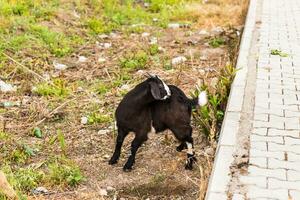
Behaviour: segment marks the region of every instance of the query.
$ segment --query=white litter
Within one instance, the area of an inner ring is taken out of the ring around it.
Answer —
[[[59,63],[55,61],[53,63],[55,69],[60,70],[64,70],[68,68],[68,66],[64,64]]]
[[[179,64],[184,62],[188,59],[187,58],[183,56],[178,56],[180,57],[173,58],[171,62],[173,66],[174,65]]]
[[[84,56],[79,56],[78,61],[79,62],[81,62],[82,63],[87,61],[87,58]]]
[[[100,196],[107,196],[108,194],[106,189],[100,189],[99,192]]]
[[[141,36],[143,37],[147,37],[151,35],[149,34],[151,33],[145,32],[144,33],[143,32]]]
[[[5,92],[12,92],[16,91],[16,87],[13,86],[13,85],[3,82],[5,81],[0,80],[0,91]]]
[[[208,100],[207,99],[207,95],[206,91],[202,91],[199,95],[198,98],[198,102],[200,106],[203,106],[207,104]]]
[[[102,63],[106,61],[106,59],[102,57],[99,57],[98,60],[99,63]]]
[[[168,23],[168,28],[172,28],[175,29],[180,28],[180,24],[176,23],[170,23],[169,25]]]
[[[88,118],[86,117],[81,117],[81,124],[87,124],[88,122]]]
[[[156,37],[151,37],[150,42],[150,44],[157,44],[158,40]]]

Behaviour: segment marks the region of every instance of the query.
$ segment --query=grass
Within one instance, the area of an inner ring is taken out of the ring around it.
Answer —
[[[51,84],[47,82],[42,82],[35,86],[34,90],[32,91],[38,95],[43,96],[48,96],[61,97],[65,97],[70,93],[70,89],[67,86],[67,82],[62,79],[54,79],[52,83],[53,84]]]
[[[276,49],[272,49],[271,51],[271,55],[279,55],[281,57],[287,57],[288,55],[288,54],[283,52],[280,50]]]
[[[120,59],[120,64],[121,68],[126,68],[124,69],[132,70],[145,69],[148,61],[149,59],[149,57],[145,51],[141,50],[136,52],[131,52],[126,55],[126,56]]]
[[[214,48],[216,48],[220,47],[220,46],[225,44],[225,40],[222,38],[214,38],[209,41],[209,45]]]

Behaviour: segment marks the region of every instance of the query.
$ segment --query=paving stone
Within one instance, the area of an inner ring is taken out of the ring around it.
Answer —
[[[290,190],[289,192],[291,199],[289,200],[296,200],[300,199],[300,191],[298,190]]]
[[[298,181],[285,181],[272,178],[269,178],[268,181],[268,188],[273,189],[288,189],[299,190],[300,192],[300,180]]]
[[[266,188],[267,186],[267,177],[259,176],[240,176],[240,180],[242,184],[250,185],[254,185],[260,187]]]
[[[271,177],[276,178],[282,180],[286,180],[286,170],[282,169],[272,169],[262,168],[255,166],[249,166],[248,169],[249,176],[255,177],[260,176],[267,177]]]
[[[279,136],[262,136],[253,134],[251,135],[250,136],[250,140],[251,144],[253,142],[272,142],[280,144],[283,144],[283,137]]]
[[[284,169],[291,170],[300,171],[299,165],[300,167],[300,162],[297,162],[283,161],[271,158],[269,158],[268,161],[268,168],[279,169]]]
[[[271,189],[261,188],[254,186],[249,186],[248,189],[247,197],[251,199],[256,198],[254,199],[261,198],[268,198],[283,199],[287,200],[288,198],[288,190],[286,189]]]
[[[262,157],[271,158],[275,158],[279,160],[283,160],[285,159],[285,155],[284,152],[280,151],[267,151],[254,149],[250,149],[249,152],[250,157]]]
[[[267,158],[259,157],[250,157],[249,160],[249,165],[251,165],[263,168],[267,168]]]
[[[299,137],[299,131],[297,130],[282,130],[278,129],[270,128],[268,130],[268,135],[271,136],[286,136],[295,137]]]
[[[287,180],[290,181],[300,181],[300,172],[298,171],[291,170],[287,170]],[[299,189],[300,191],[300,188]]]

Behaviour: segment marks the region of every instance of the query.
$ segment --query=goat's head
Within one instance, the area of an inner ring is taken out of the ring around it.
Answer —
[[[163,80],[162,80],[157,76],[152,75],[148,74],[149,79],[150,90],[152,95],[154,99],[159,100],[164,100],[170,97],[171,96],[171,92],[169,88]]]

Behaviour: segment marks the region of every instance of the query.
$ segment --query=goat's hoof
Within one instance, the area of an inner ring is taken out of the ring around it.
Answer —
[[[130,172],[132,170],[132,166],[130,166],[124,165],[123,170],[125,172]]]
[[[113,165],[117,163],[117,159],[115,159],[111,158],[109,161],[109,165]]]
[[[193,168],[193,163],[188,161],[187,162],[185,165],[185,169],[188,170],[192,170]]]

